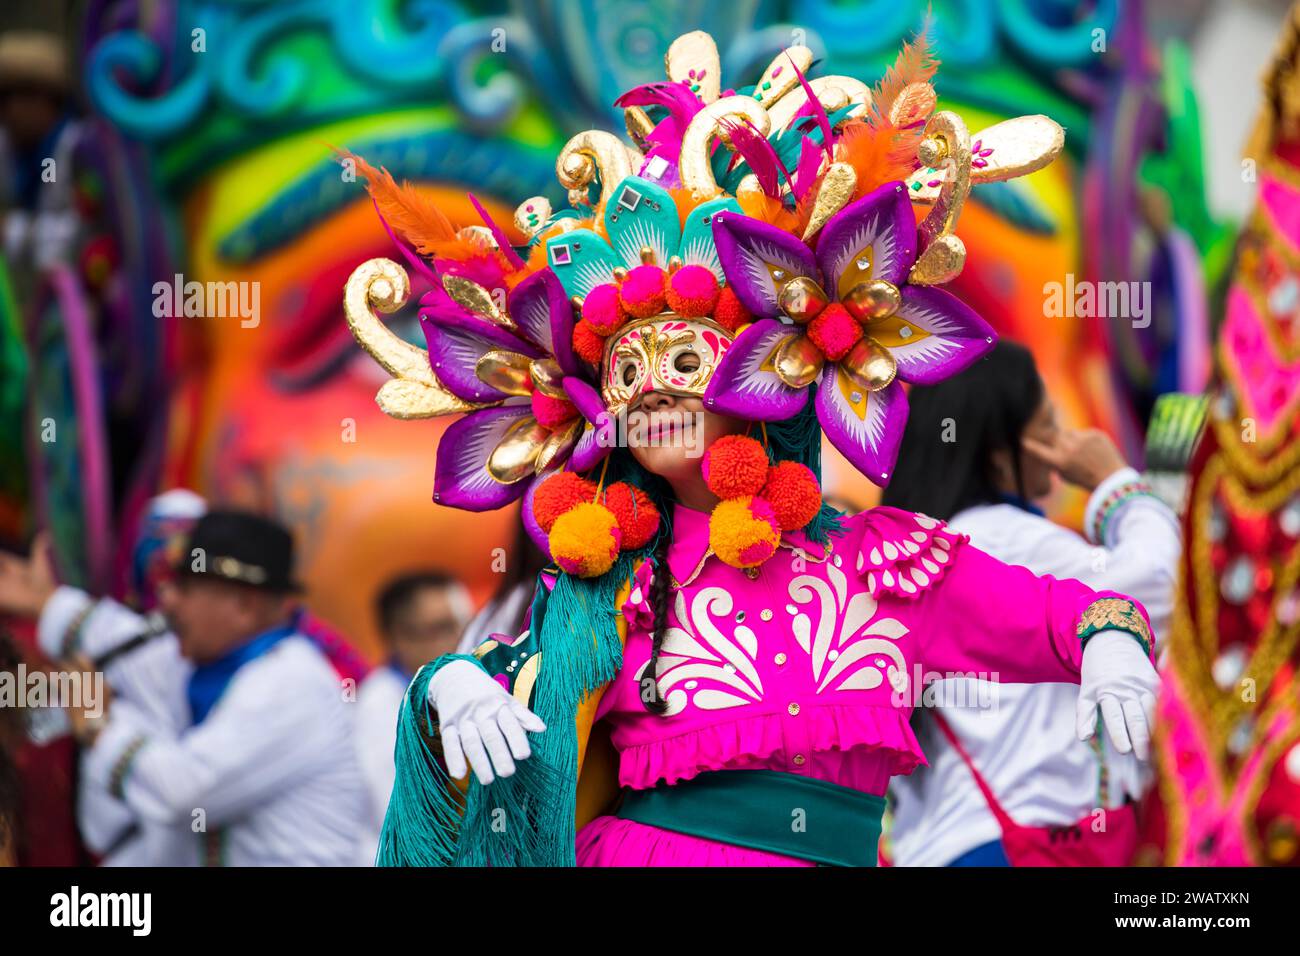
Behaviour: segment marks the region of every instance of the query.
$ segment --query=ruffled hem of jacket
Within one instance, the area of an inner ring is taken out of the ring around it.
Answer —
[[[670,784],[691,779],[699,773],[731,767],[739,763],[767,759],[786,749],[783,713],[773,713],[700,728],[667,738],[628,746],[620,752],[619,785],[640,789],[650,788],[662,780]],[[907,774],[926,761],[904,711],[895,708],[857,704],[805,705],[806,730],[812,753],[869,749],[881,751],[890,775]]]
[[[875,598],[883,591],[904,598],[915,598],[940,580],[951,565],[959,546],[968,540],[967,536],[949,530],[943,522],[924,515],[887,507],[879,507],[860,514],[863,529],[854,568]]]

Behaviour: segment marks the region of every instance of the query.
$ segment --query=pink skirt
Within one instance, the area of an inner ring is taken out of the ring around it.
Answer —
[[[578,866],[603,867],[647,866],[703,867],[735,867],[814,866],[811,862],[758,850],[747,849],[674,832],[612,816],[601,816],[591,821],[576,836],[576,861]]]

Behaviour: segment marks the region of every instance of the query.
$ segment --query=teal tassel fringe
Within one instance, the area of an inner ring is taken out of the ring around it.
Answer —
[[[376,863],[381,866],[572,866],[575,862],[575,818],[578,754],[575,718],[579,702],[589,693],[614,678],[622,664],[622,646],[618,635],[616,593],[630,576],[638,555],[623,555],[607,574],[589,581],[561,573],[549,595],[540,583],[531,623],[542,659],[530,707],[548,725],[545,733],[529,735],[533,755],[517,764],[516,774],[485,787],[472,780],[463,801],[430,743],[437,733],[437,719],[426,704],[429,679],[450,660],[470,660],[482,668],[476,657],[449,654],[422,668],[411,684],[398,722],[395,783],[384,823]]]

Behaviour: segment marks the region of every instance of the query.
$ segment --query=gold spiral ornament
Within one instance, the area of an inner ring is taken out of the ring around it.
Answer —
[[[909,281],[916,284],[931,285],[947,282],[956,277],[963,267],[966,253],[964,245],[954,232],[970,187],[971,161],[971,139],[965,124],[957,114],[949,111],[940,111],[932,116],[925,126],[925,137],[918,152],[920,160],[930,166],[946,170],[947,174],[934,205],[918,227],[921,251],[909,275]]]
[[[569,191],[571,200],[576,192],[583,195],[592,182],[599,179],[601,189],[599,208],[603,208],[618,184],[634,172],[634,158],[637,154],[614,134],[599,130],[587,130],[572,137],[559,154],[556,164],[556,172],[559,183]]]
[[[394,378],[382,386],[375,399],[382,411],[394,418],[405,419],[426,418],[467,411],[477,407],[458,398],[444,387],[433,373],[427,351],[402,339],[378,318],[374,310],[387,314],[397,311],[406,303],[410,293],[409,280],[404,268],[388,258],[374,258],[355,268],[345,285],[344,312],[354,339]]]

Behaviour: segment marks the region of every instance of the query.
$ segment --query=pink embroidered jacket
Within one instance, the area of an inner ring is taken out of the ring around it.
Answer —
[[[713,557],[708,550],[708,515],[677,505],[674,511],[674,539],[667,558],[675,584],[658,669],[659,690],[669,704],[666,716],[646,711],[639,686],[650,657],[654,610],[649,606],[650,563],[641,565],[623,611],[629,623],[624,666],[603,697],[596,719],[608,720],[619,757],[619,783],[636,789],[688,779],[705,770],[772,769],[810,776],[881,795],[891,775],[908,773],[925,760],[908,722],[926,681],[934,676],[976,675],[1000,682],[1078,682],[1082,653],[1079,632],[1085,610],[1100,598],[1124,596],[1094,591],[1077,581],[1037,576],[1024,567],[1003,565],[933,519],[890,508],[876,508],[845,520],[845,532],[824,548],[795,533],[784,536],[782,548],[752,576]]]

